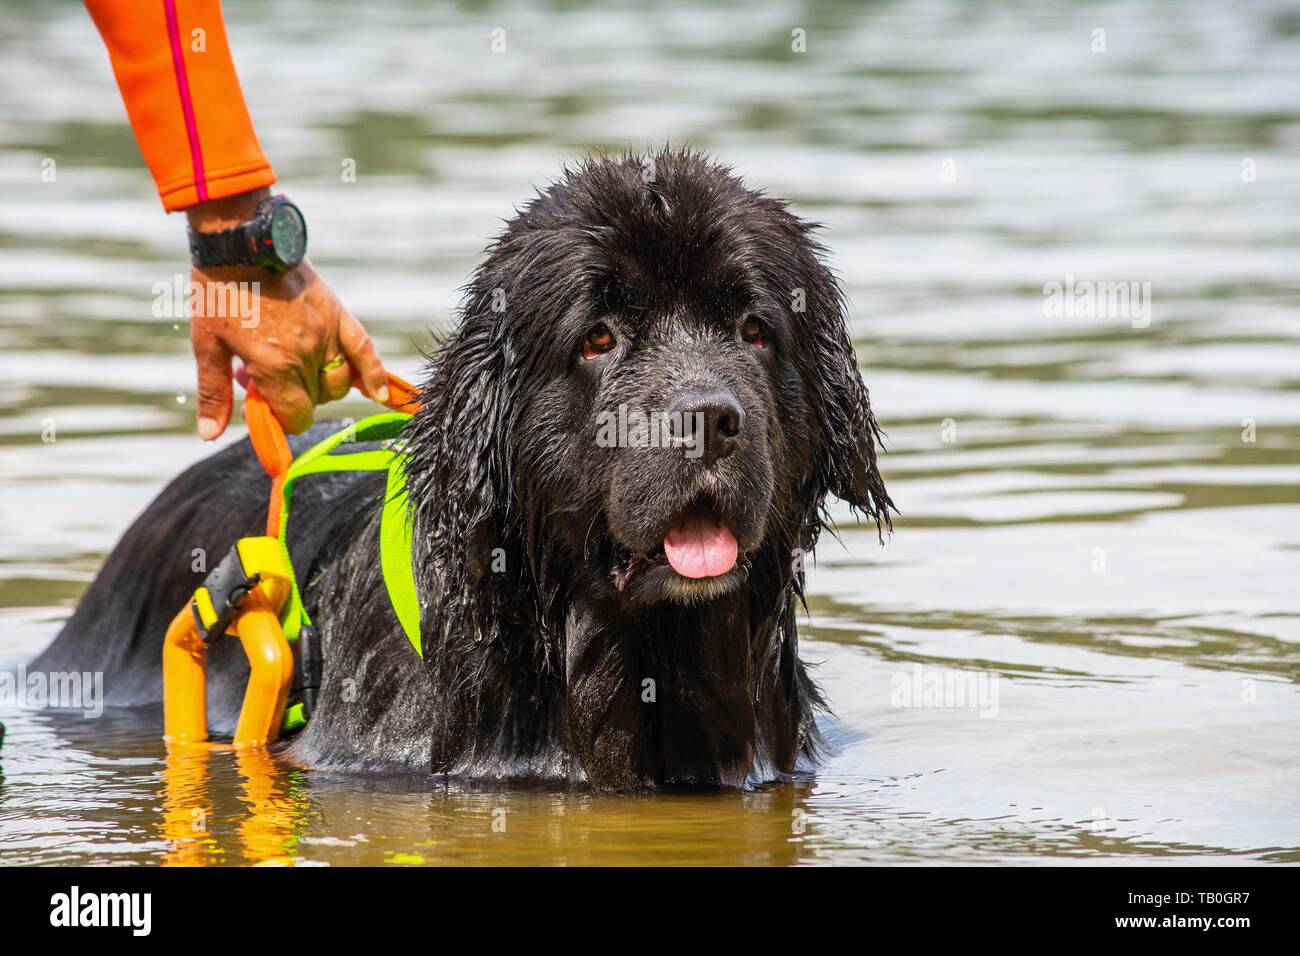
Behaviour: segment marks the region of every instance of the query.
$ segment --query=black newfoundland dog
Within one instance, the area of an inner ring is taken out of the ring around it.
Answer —
[[[414,506],[414,562],[422,609],[423,661],[405,637],[388,602],[377,555],[382,476],[347,473],[304,480],[295,494],[290,549],[308,610],[321,630],[325,661],[318,710],[283,754],[304,767],[438,774],[471,781],[582,784],[611,791],[674,786],[737,787],[788,775],[819,746],[814,714],[823,703],[798,654],[795,611],[802,599],[801,562],[825,524],[824,501],[833,494],[887,527],[892,506],[877,467],[878,432],[846,329],[841,296],[806,223],[696,152],[667,151],[655,156],[590,160],[539,195],[509,223],[471,279],[459,329],[432,354],[422,388],[423,408],[408,425],[409,490]],[[245,440],[188,469],[167,487],[125,534],[59,636],[34,666],[45,670],[103,670],[108,704],[155,707],[161,699],[160,647],[167,623],[204,577],[191,569],[193,550],[223,555],[239,536],[261,533],[269,484]],[[209,653],[209,711],[213,731],[233,729],[248,669],[237,641],[226,638]],[[298,452],[338,427],[323,423],[292,443]]]

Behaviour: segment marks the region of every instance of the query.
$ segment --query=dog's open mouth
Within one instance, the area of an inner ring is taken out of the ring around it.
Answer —
[[[734,533],[708,506],[696,505],[686,509],[667,531],[660,546],[645,552],[637,552],[616,545],[612,572],[616,587],[621,591],[637,576],[653,567],[666,565],[681,577],[694,580],[717,578],[727,574],[743,562]]]

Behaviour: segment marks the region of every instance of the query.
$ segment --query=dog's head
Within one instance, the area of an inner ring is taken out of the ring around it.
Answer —
[[[472,280],[463,327],[438,359],[453,389],[452,427],[476,453],[462,503],[482,523],[466,542],[471,568],[491,571],[492,553],[517,531],[528,556],[586,569],[588,582],[633,607],[668,601],[694,605],[736,590],[745,581],[755,553],[772,540],[795,546],[829,492],[886,521],[888,502],[876,464],[875,425],[846,330],[837,287],[806,224],[775,200],[748,189],[730,172],[693,153],[668,152],[650,157],[591,160],[545,191],[512,220]]]
[[[416,566],[427,569],[425,626],[432,670],[467,693],[450,702],[435,749],[435,767],[464,766],[464,741],[475,740],[482,760],[485,721],[499,724],[488,736],[499,755],[562,731],[592,780],[617,788],[648,780],[736,783],[757,758],[787,771],[811,742],[816,693],[798,661],[793,609],[801,588],[798,557],[816,541],[830,493],[887,525],[891,505],[876,465],[876,427],[846,328],[840,294],[806,222],[696,153],[671,151],[649,157],[593,160],[566,174],[513,217],[471,280],[461,327],[433,356],[423,409],[412,422],[408,482],[417,513]],[[629,690],[651,675],[676,687],[671,702],[650,713]],[[519,701],[567,700],[560,712],[528,710]]]

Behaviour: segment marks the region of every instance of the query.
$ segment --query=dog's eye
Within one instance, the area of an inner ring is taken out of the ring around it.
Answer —
[[[613,333],[605,324],[601,323],[589,330],[583,340],[583,355],[585,359],[592,359],[613,349],[615,344],[615,339]]]
[[[741,337],[747,342],[758,348],[764,348],[764,328],[761,321],[752,317],[748,317],[742,324],[740,328]]]

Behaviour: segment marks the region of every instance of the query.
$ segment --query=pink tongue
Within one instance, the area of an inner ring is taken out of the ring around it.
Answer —
[[[679,575],[695,579],[719,576],[733,569],[737,559],[738,549],[735,537],[727,527],[713,523],[710,519],[693,517],[670,529],[664,540],[665,554],[670,565]]]

